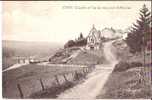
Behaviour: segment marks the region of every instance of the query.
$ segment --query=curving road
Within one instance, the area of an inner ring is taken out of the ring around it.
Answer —
[[[108,62],[107,64],[97,65],[96,66],[95,70],[87,76],[87,78],[83,83],[79,84],[72,88],[68,90],[67,90],[59,95],[58,98],[63,99],[95,99],[97,95],[98,96],[102,91],[102,89],[104,85],[108,78],[108,77],[111,73],[113,69],[115,64],[118,62],[115,56],[112,51],[113,50],[112,47],[113,49],[112,42],[114,41],[111,41],[104,44],[104,53],[105,57]]]

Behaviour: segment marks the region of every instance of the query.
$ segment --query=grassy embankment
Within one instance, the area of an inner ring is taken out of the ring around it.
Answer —
[[[78,55],[75,57],[67,61],[66,64],[84,65],[92,66],[96,64],[100,64],[104,62],[103,51],[101,50],[94,51],[86,50],[84,51],[80,51]],[[59,86],[60,85],[57,85],[53,87],[49,88],[44,91],[41,91],[33,94],[29,97],[36,98],[56,98],[58,94],[59,94],[65,90],[69,88],[71,88],[77,84],[81,83],[85,79],[85,75],[84,75],[80,73],[79,72],[79,77],[78,79],[76,75],[74,78],[74,81],[69,81]],[[57,52],[51,59],[51,63],[62,63],[63,59],[67,59],[71,55],[76,52],[78,52],[76,51],[81,49],[77,48],[68,48],[67,51],[68,51],[67,53],[65,49],[64,49]]]
[[[58,51],[51,59],[51,62],[49,63],[63,63],[63,59],[66,59],[71,56],[71,55],[79,50],[80,50],[80,51],[77,56],[64,62],[66,64],[84,65],[92,66],[96,64],[100,64],[104,62],[103,51],[101,50],[94,51],[86,50],[82,50],[79,48],[75,47],[73,48],[63,49]],[[80,74],[78,75],[81,77],[79,81],[79,79],[75,79],[74,81],[67,82],[59,86],[52,87],[47,89],[44,91],[39,92],[32,95],[30,96],[33,98],[56,98],[58,94],[59,94],[65,90],[69,88],[71,88],[77,84],[81,83],[81,81],[82,83],[84,78],[85,80],[85,76]]]
[[[124,43],[120,42],[116,41],[118,42],[113,43],[117,49],[116,52],[117,50],[116,54],[118,55],[118,59],[121,61],[115,66],[115,68],[109,78],[101,92],[101,94],[96,98],[113,99],[125,99],[142,98],[152,98],[152,89],[150,80],[151,68],[147,66],[144,67],[143,64],[143,58],[142,54],[133,55],[129,53],[128,48],[129,47],[126,47]],[[147,64],[151,63],[150,58],[150,54],[147,54],[145,58],[146,58],[146,64]]]
[[[52,57],[51,56],[50,63],[60,63],[69,64],[84,65],[91,65],[100,64],[104,62],[105,62],[104,55],[103,56],[103,52],[102,48],[101,50],[92,50],[94,51],[88,50],[83,50],[78,47],[72,47],[74,48],[63,49],[59,51],[53,56]],[[74,53],[78,51],[79,49],[80,51],[77,55],[76,57],[69,59],[67,58],[69,57]],[[67,59],[69,60],[66,60]]]
[[[11,95],[18,95],[18,93],[14,94],[16,90],[17,91],[18,91],[16,85],[18,84],[16,83],[21,83],[21,85],[22,87],[30,85],[31,86],[33,85],[31,92],[32,91],[33,93],[29,96],[31,97],[29,98],[55,98],[59,93],[64,91],[66,89],[70,88],[76,84],[77,84],[81,81],[78,80],[67,82],[59,86],[60,85],[55,85],[51,87],[46,87],[45,91],[34,92],[34,88],[35,88],[36,84],[35,82],[40,79],[47,80],[48,80],[49,77],[51,79],[54,75],[58,75],[66,73],[74,72],[82,69],[78,67],[68,67],[46,66],[30,64],[31,65],[26,65],[19,68],[8,71],[3,73],[3,97],[10,98],[13,96]],[[95,53],[88,51],[80,51],[80,52],[77,56],[72,59],[68,60],[69,61],[65,63],[68,64],[76,64],[91,65],[91,66],[98,63],[102,63],[103,58],[104,59],[101,52],[103,51],[97,51],[99,52]],[[80,49],[73,48],[72,49],[68,49],[71,51],[66,52],[68,51],[63,50],[55,54],[54,58],[50,60],[54,63],[63,63],[62,60],[65,59]],[[27,93],[25,92],[30,90],[31,89],[25,88],[24,93]],[[84,76],[80,74],[79,75],[79,76],[84,78]],[[36,88],[40,88],[42,87],[38,87]],[[100,52],[100,57],[99,55]],[[40,84],[39,82],[38,84]],[[35,86],[34,85],[35,84]]]
[[[50,66],[46,66],[30,64],[31,65],[26,65],[19,68],[7,71],[3,73],[3,97],[8,98],[18,98],[19,94],[18,93],[17,84],[20,84],[25,95],[26,95],[30,92],[34,92],[33,93],[40,89],[41,91],[41,86],[38,86],[41,84],[38,82],[40,78],[41,79],[46,82],[44,83],[49,86],[49,83],[46,81],[49,80],[54,80],[54,76],[56,75],[60,75],[68,73],[70,73],[81,70],[83,68],[77,67],[66,67]],[[60,86],[62,87],[62,91],[65,87],[67,88],[71,86],[72,84],[67,83],[69,84],[67,87],[67,84]]]

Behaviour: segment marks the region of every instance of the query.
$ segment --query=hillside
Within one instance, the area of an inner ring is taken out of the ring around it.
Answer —
[[[105,60],[103,56],[105,55],[103,55],[103,51],[102,49],[100,50],[93,51],[89,50],[85,50],[81,48],[83,47],[73,47],[71,48],[61,49],[56,52],[53,56],[49,58],[50,63],[61,63],[59,64],[63,63],[68,64],[85,65],[89,65],[100,64],[104,62]]]
[[[68,64],[80,64],[84,65],[84,64],[88,65],[92,65],[93,63],[93,65],[98,64],[103,64],[101,63],[105,62],[105,58],[104,58],[102,53],[103,51],[102,50],[98,50],[94,51],[86,50],[88,51],[82,51],[77,55],[78,56],[74,58],[69,61]]]

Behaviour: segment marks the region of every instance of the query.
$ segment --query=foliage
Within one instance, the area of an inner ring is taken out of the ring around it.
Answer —
[[[139,77],[139,74],[141,74],[142,67],[137,67],[139,68],[134,68],[131,70],[120,72],[112,72],[109,77],[105,85],[104,84],[104,88],[102,90],[105,92],[101,92],[99,96],[97,96],[97,99],[117,99],[115,100],[120,99],[142,99],[140,98],[150,99],[152,96],[151,90],[152,90],[151,84],[142,84],[141,81],[141,77]]]
[[[87,44],[87,39],[83,38],[83,39],[75,41],[75,46],[83,46]]]
[[[79,40],[85,39],[84,38],[82,33],[81,32],[80,35],[78,39]]]
[[[135,62],[129,63],[121,61],[120,63],[119,61],[118,65],[117,63],[113,71],[115,72],[119,72],[129,70],[127,69],[138,67],[142,67],[142,63],[138,62]]]
[[[75,41],[71,40],[69,40],[64,46],[64,48],[71,47],[75,45]]]
[[[83,37],[83,34],[81,32],[80,35],[81,36],[77,37],[79,38],[74,41],[75,40],[70,40],[64,45],[64,49],[65,48],[76,46],[83,46],[87,44],[87,39]]]
[[[151,25],[150,27],[151,19],[151,14],[146,6],[147,5],[143,5],[143,8],[141,9],[139,14],[140,14],[139,20],[138,18],[136,21],[136,23],[134,23],[129,32],[127,37],[125,41],[126,41],[127,44],[130,48],[130,52],[134,53],[137,52],[141,52],[142,48],[146,46],[147,40],[148,42],[150,38],[149,38],[151,34],[150,29],[151,31]]]

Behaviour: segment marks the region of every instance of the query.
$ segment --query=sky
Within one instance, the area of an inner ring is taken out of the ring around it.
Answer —
[[[124,30],[131,26],[136,20],[138,18],[139,14],[139,9],[143,7],[142,6],[144,3],[150,9],[151,5],[150,1],[95,1],[90,1],[92,2],[86,1],[42,1],[4,1],[2,10],[3,26],[2,39],[5,40],[29,41],[44,41],[51,42],[64,43],[71,39],[74,39],[78,37],[81,32],[82,32],[84,36],[87,36],[93,24],[94,24],[97,29],[101,30],[106,27],[112,27],[116,29],[120,29]]]

